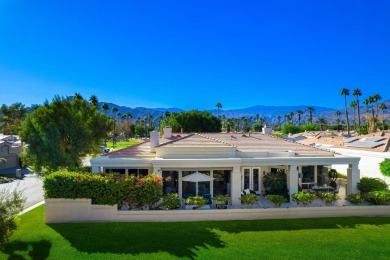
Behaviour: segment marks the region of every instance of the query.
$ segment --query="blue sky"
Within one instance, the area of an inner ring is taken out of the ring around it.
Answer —
[[[214,109],[217,102],[221,102],[225,109],[247,107],[257,105],[312,105],[339,108],[343,106],[343,98],[339,96],[341,88],[361,88],[364,97],[378,93],[386,100],[390,99],[390,1],[383,0],[369,1],[227,1],[85,1],[1,0],[0,5],[0,104],[23,103],[27,105],[43,103],[46,99],[51,100],[55,95],[68,96],[76,92],[81,93],[85,97],[95,94],[100,100],[133,107],[176,107],[186,109]]]

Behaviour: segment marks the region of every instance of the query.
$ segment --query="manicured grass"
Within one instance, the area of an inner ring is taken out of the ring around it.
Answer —
[[[43,223],[43,214],[44,206],[41,206],[21,216],[20,228],[13,234],[9,243],[0,254],[0,259],[127,259],[131,258],[144,259],[172,259],[179,258],[202,259],[379,259],[389,259],[390,253],[390,218],[378,217],[365,218],[361,217],[304,219],[265,220],[245,221],[216,221],[165,223],[81,223],[53,224],[47,225]]]
[[[140,143],[143,141],[140,139],[131,139],[130,141],[126,142],[117,142],[115,147],[114,150],[116,150],[126,148],[126,147],[135,145]],[[107,147],[111,149],[111,150],[113,149],[112,142],[107,142]]]

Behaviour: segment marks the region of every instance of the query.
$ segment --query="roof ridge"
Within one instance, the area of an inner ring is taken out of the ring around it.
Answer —
[[[164,146],[168,144],[171,144],[180,140],[181,140],[185,139],[194,135],[194,133],[192,133],[186,136],[182,137],[181,137],[177,139],[168,141],[168,142],[158,145],[155,147],[160,147]]]
[[[213,140],[220,143],[233,147],[237,148],[237,146],[230,143],[225,142],[220,140],[213,137],[208,136],[200,134],[201,133],[195,133],[195,134],[204,138]]]

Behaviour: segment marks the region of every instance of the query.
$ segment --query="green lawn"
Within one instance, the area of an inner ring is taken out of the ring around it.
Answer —
[[[142,140],[140,139],[131,139],[130,141],[126,142],[118,142],[116,143],[116,147],[113,149],[116,150],[128,147],[128,146],[132,146],[142,142]],[[112,142],[107,142],[107,147],[111,149],[112,151]]]
[[[172,259],[177,258],[200,259],[354,259],[390,259],[390,218],[373,217],[369,218],[357,217],[337,218],[299,219],[241,221],[218,221],[163,223],[77,223],[44,225],[43,220],[44,205],[21,216],[20,227],[12,236],[10,241],[0,255],[0,259],[125,259],[133,258],[146,259]]]

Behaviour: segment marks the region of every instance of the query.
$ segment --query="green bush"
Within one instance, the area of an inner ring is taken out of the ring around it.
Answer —
[[[202,196],[191,196],[186,199],[186,204],[189,205],[196,205],[196,208],[201,208],[207,204],[208,202],[208,200]]]
[[[21,191],[16,188],[12,190],[6,188],[2,188],[0,191],[0,247],[2,247],[6,241],[7,242],[9,237],[17,227],[17,216],[23,209],[24,204],[26,200]]]
[[[265,174],[263,177],[263,184],[265,188],[266,193],[269,194],[281,195],[285,195],[287,191],[287,177],[285,173],[281,171],[280,172],[270,173]]]
[[[373,191],[368,193],[369,198],[373,201],[374,201],[375,204],[380,205],[389,205],[390,203],[390,191],[384,190],[380,191]]]
[[[367,193],[373,191],[377,191],[386,190],[388,189],[388,185],[382,180],[378,178],[365,177],[361,178],[359,183],[357,183],[357,187],[361,193]]]
[[[292,200],[295,202],[299,205],[303,205],[305,207],[313,202],[314,199],[316,199],[316,195],[312,194],[308,192],[299,192],[294,194],[293,193]]]
[[[163,200],[162,204],[163,208],[170,209],[174,209],[179,208],[181,203],[180,204],[180,199],[178,199],[178,194],[176,193],[171,193],[163,196]]]
[[[258,198],[256,194],[244,194],[246,195],[242,195],[240,199],[243,204],[251,207],[252,207],[256,202],[257,204]]]
[[[212,199],[215,203],[217,208],[224,209],[228,207],[226,206],[228,203],[230,199],[229,195],[227,194],[220,194],[218,195],[213,197]]]
[[[99,174],[59,171],[46,176],[43,181],[44,193],[45,198],[67,198],[71,199],[82,198],[92,199],[93,203],[107,205],[121,204],[126,201],[132,208],[141,208],[145,206],[150,206],[156,203],[161,198],[162,188],[162,177],[153,174],[148,175],[143,178],[139,178],[132,175],[126,176],[115,174],[107,174],[103,175]]]
[[[380,171],[382,174],[383,175],[387,177],[390,177],[390,162],[389,160],[385,160],[380,163]]]
[[[325,205],[329,205],[329,206],[334,204],[339,198],[339,196],[338,195],[333,193],[334,192],[322,192],[324,193],[320,193],[318,197],[323,201],[327,204]]]
[[[352,194],[349,194],[346,198],[346,200],[355,205],[361,204],[364,200],[364,197],[360,194],[362,193],[356,193]]]
[[[280,195],[275,195],[269,194],[271,195],[267,195],[266,198],[268,198],[270,201],[274,203],[276,207],[280,207],[283,203],[287,202],[287,200],[284,196]]]

